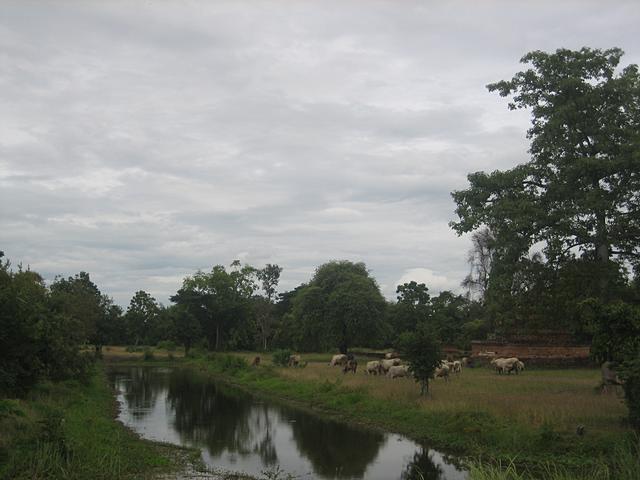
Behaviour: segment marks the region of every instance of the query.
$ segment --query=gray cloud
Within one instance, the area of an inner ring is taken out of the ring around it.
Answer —
[[[467,172],[510,167],[526,159],[528,112],[508,112],[504,100],[486,91],[485,84],[513,75],[524,52],[536,49],[621,46],[627,53],[625,63],[640,61],[637,27],[640,11],[636,1],[603,2],[427,2],[355,1],[345,2],[207,2],[203,1],[123,2],[3,2],[0,31],[0,247],[12,259],[30,265],[48,278],[87,270],[102,289],[124,306],[136,290],[145,288],[165,303],[185,275],[239,258],[256,266],[275,262],[284,267],[280,290],[289,289],[310,278],[317,264],[343,258],[366,262],[390,299],[397,283],[411,278],[427,282],[432,292],[457,286],[467,272],[468,237],[457,237],[447,225],[454,217],[450,191],[465,188]]]

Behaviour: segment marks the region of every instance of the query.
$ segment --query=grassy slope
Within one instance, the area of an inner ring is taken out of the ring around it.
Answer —
[[[209,360],[200,359],[190,360],[188,364],[239,385],[325,413],[342,416],[346,419],[405,434],[415,439],[427,442],[436,448],[454,451],[470,456],[508,463],[515,458],[518,464],[538,466],[551,463],[577,471],[589,471],[608,462],[616,447],[632,440],[631,432],[620,424],[625,409],[616,395],[602,396],[594,394],[593,387],[597,382],[597,373],[589,370],[550,370],[528,371],[523,376],[498,376],[484,369],[468,370],[447,385],[442,382],[434,383],[432,396],[419,399],[417,387],[411,380],[368,377],[361,373],[345,376],[325,364],[328,357],[315,355],[308,358],[311,362],[305,369],[275,369],[263,358],[263,366],[252,370],[220,356]],[[574,434],[577,424],[586,425],[587,434],[581,437]],[[244,358],[251,358],[254,354],[244,354]]]
[[[25,400],[0,400],[0,478],[5,479],[89,479],[149,478],[161,471],[172,470],[193,452],[143,441],[119,423],[114,421],[115,405],[113,394],[107,383],[103,369],[99,368],[87,384],[71,381],[55,384],[48,383],[39,385]]]

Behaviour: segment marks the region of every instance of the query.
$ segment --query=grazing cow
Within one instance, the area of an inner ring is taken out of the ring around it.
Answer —
[[[515,366],[519,360],[517,357],[513,357],[509,358],[499,358],[492,360],[490,364],[495,370],[498,374],[511,373],[512,370],[514,370]]]
[[[512,368],[513,372],[514,370],[516,374],[518,374],[525,369],[525,364],[521,361],[519,360],[515,362]]]
[[[449,377],[450,370],[449,366],[445,365],[441,365],[443,366],[436,368],[435,372],[434,373],[434,378],[444,378],[445,381],[448,381]]]
[[[301,359],[300,355],[290,355],[288,362],[288,366],[290,367],[294,367],[301,366]]]
[[[381,369],[382,367],[382,372],[387,373],[390,367],[394,366],[398,366],[402,363],[400,359],[399,358],[395,358],[393,359],[387,359],[380,361]]]
[[[353,360],[348,360],[346,364],[343,367],[343,374],[345,374],[349,371],[351,371],[355,374],[357,370],[357,366],[358,364],[356,360],[352,359]]]
[[[388,371],[387,376],[392,379],[394,379],[398,377],[405,377],[409,376],[409,369],[408,365],[400,365],[398,366],[391,366]]]
[[[342,365],[346,364],[347,360],[348,360],[347,355],[342,354],[338,354],[333,356],[329,364],[331,366],[335,366]]]
[[[612,361],[607,361],[602,364],[601,369],[602,383],[601,381],[600,389],[601,393],[605,393],[609,391],[609,387],[613,386],[615,390],[615,387],[623,385],[624,382],[619,378],[615,369],[615,365]]]
[[[372,375],[377,375],[382,373],[382,369],[380,361],[368,361],[366,365],[365,373]]]
[[[451,363],[453,373],[461,373],[462,369],[462,362],[457,360]]]
[[[261,360],[260,356],[255,356],[251,364],[251,366],[259,366]]]

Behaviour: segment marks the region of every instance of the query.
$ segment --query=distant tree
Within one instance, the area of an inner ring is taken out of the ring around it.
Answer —
[[[208,273],[200,271],[184,279],[182,287],[175,295],[171,297],[171,301],[183,306],[199,320],[203,332],[208,341],[210,349],[215,350],[223,349],[226,337],[228,346],[239,348],[247,348],[254,335],[250,330],[249,319],[251,311],[251,299],[257,287],[255,280],[256,271],[253,267],[241,265],[236,259],[231,265],[231,270],[227,271],[223,265],[217,265]]]
[[[273,304],[280,275],[283,269],[279,266],[274,264],[268,264],[262,269],[257,271],[257,277],[261,282],[266,298],[259,297],[254,300],[254,314],[256,329],[259,335],[259,342],[263,350],[267,350],[268,343],[269,339],[273,336],[275,328],[274,308]]]
[[[419,284],[414,281],[397,286],[397,304],[389,306],[389,310],[390,322],[397,334],[408,331],[413,331],[418,323],[426,321],[430,314],[430,296],[427,288],[425,284]]]
[[[191,348],[202,336],[202,332],[200,324],[196,318],[186,308],[179,306],[169,307],[169,314],[173,322],[176,339],[184,346],[185,355],[188,355]]]
[[[293,299],[293,307],[289,322],[296,331],[297,342],[296,346],[300,349],[320,349],[325,350],[337,347],[342,353],[346,353],[351,346],[358,345],[365,346],[379,340],[382,321],[386,304],[377,284],[369,274],[364,263],[355,263],[347,261],[332,261],[318,267],[310,283],[302,289]]]
[[[267,299],[271,302],[274,300],[276,291],[279,281],[280,275],[283,269],[283,268],[275,264],[268,264],[262,269],[257,271],[257,276],[261,283]]]
[[[472,247],[468,253],[467,260],[470,266],[470,274],[462,281],[462,286],[468,290],[470,298],[472,296],[472,292],[476,292],[481,301],[483,302],[488,288],[494,252],[494,248],[493,244],[495,240],[489,229],[485,227],[480,229],[472,234]]]
[[[58,276],[50,287],[53,306],[56,312],[71,316],[78,324],[78,333],[84,337],[83,341],[88,341],[96,345],[100,344],[98,337],[98,326],[104,318],[103,299],[100,290],[91,280],[88,272],[81,272],[73,277],[63,278]]]
[[[149,334],[158,317],[160,309],[155,299],[147,292],[140,290],[135,293],[131,300],[126,313],[126,320],[130,335],[134,342],[134,345],[138,345],[141,342],[148,342]]]
[[[400,354],[405,358],[409,366],[409,369],[415,380],[421,385],[421,395],[428,393],[429,387],[429,380],[434,377],[435,371],[441,363],[442,356],[440,344],[435,335],[425,324],[421,324],[414,332],[406,332],[400,335],[395,347]]]

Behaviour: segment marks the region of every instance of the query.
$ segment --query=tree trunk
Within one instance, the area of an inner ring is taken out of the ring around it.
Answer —
[[[610,257],[610,245],[608,239],[608,234],[606,222],[606,216],[603,210],[597,212],[596,219],[597,219],[595,252],[597,260],[600,266],[599,281],[600,295],[604,298],[607,293],[609,285],[609,273],[608,269]]]

